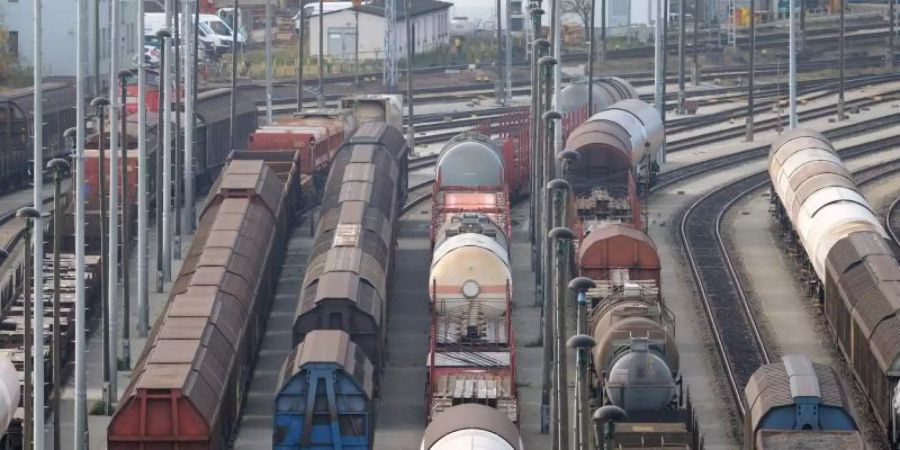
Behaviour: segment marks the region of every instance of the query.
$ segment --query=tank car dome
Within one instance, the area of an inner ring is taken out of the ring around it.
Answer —
[[[608,379],[605,386],[607,395],[612,402],[628,411],[635,411],[658,410],[669,406],[677,394],[674,377],[665,361],[659,356],[648,351],[645,343],[635,342],[630,353],[625,354],[616,361],[609,372]]]
[[[515,424],[509,420],[504,413],[494,408],[478,404],[462,404],[453,407],[437,415],[433,421],[426,427],[420,449],[425,450],[520,450],[524,448],[519,432]]]
[[[463,186],[467,187],[486,186],[504,186],[504,163],[501,151],[488,137],[475,132],[465,132],[456,136],[446,143],[441,151],[436,165],[441,184],[445,186]]]
[[[598,111],[624,99],[637,98],[637,94],[633,87],[626,80],[616,77],[610,77],[599,79],[595,79],[593,91],[593,105],[594,111]],[[559,104],[561,113],[568,113],[586,107],[588,102],[588,80],[583,78],[571,82],[561,90]]]

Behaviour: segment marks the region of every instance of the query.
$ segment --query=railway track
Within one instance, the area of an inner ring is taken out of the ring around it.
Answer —
[[[889,206],[885,214],[884,219],[885,227],[892,240],[896,243],[900,244],[900,222],[900,196],[898,196]]]
[[[407,200],[401,209],[400,214],[402,216],[413,210],[414,208],[428,200],[432,197],[431,187],[434,183],[435,179],[431,179],[408,187],[408,195]],[[417,193],[417,195],[412,195],[413,193]]]
[[[667,152],[677,152],[692,149],[698,146],[705,145],[732,139],[739,138],[745,134],[746,130],[745,124],[741,123],[722,129],[674,140],[666,144]],[[900,89],[894,89],[875,97],[869,97],[850,100],[845,103],[846,111],[867,108],[888,101],[895,100],[894,96],[900,94]],[[836,105],[830,104],[798,112],[799,120],[807,121],[831,116],[836,114]],[[787,117],[768,117],[754,122],[754,128],[756,132],[769,130],[785,126],[787,122]]]
[[[741,416],[747,414],[742,391],[749,378],[758,367],[770,363],[771,356],[762,337],[742,285],[722,236],[721,219],[736,202],[769,183],[768,171],[760,171],[744,177],[723,187],[713,190],[691,204],[682,215],[679,233],[693,277],[697,285],[704,310],[711,327],[715,344],[725,369],[730,389]],[[838,151],[842,158],[847,159],[900,146],[900,138],[892,136],[886,138],[851,146]],[[887,164],[881,164],[856,172],[858,182],[882,177],[900,170],[900,160]]]

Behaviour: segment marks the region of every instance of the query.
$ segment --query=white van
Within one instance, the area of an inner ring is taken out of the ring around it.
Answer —
[[[227,43],[230,47],[233,41],[233,31],[229,25],[216,15],[212,14],[200,14],[199,20],[201,24],[205,24],[217,37]],[[240,35],[238,36],[239,42],[243,42]]]
[[[205,47],[212,47],[217,55],[230,51],[231,45],[231,38],[225,39],[220,37],[209,28],[206,24],[201,21],[198,28],[198,36],[200,41],[205,44]],[[165,13],[145,13],[144,22],[144,36],[155,36],[158,31],[166,28]]]

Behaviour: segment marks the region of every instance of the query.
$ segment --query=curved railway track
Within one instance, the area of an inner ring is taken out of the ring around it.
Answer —
[[[724,366],[729,386],[740,414],[744,416],[746,412],[742,390],[749,378],[758,367],[770,362],[770,355],[755,319],[742,285],[722,236],[722,218],[736,202],[769,183],[768,171],[760,171],[709,192],[691,204],[681,216],[679,235],[686,254],[691,272],[697,286],[706,316],[711,328],[716,347]],[[885,150],[900,145],[900,139],[894,136],[852,146],[839,150],[840,156],[845,159]],[[859,184],[900,171],[900,160],[885,164],[881,164],[855,172]]]
[[[414,208],[423,203],[432,197],[431,187],[435,180],[431,179],[411,186],[409,186],[407,200],[401,209],[400,214],[402,216],[413,210]],[[416,192],[423,192],[420,194],[414,196],[410,194]]]

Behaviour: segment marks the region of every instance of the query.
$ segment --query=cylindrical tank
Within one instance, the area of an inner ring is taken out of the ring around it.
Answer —
[[[621,78],[615,77],[607,77],[594,80],[593,96],[594,100],[593,105],[594,111],[599,111],[624,99],[637,99],[638,95],[629,82]],[[588,91],[588,80],[584,78],[571,82],[561,90],[559,103],[560,113],[567,113],[587,107]]]
[[[448,238],[435,249],[432,260],[428,289],[432,301],[439,310],[448,311],[457,308],[468,308],[476,299],[480,313],[498,316],[505,314],[507,309],[507,290],[511,288],[511,273],[507,250],[491,238],[482,234],[467,233]]]
[[[461,213],[449,215],[445,217],[443,223],[439,224],[435,236],[435,247],[439,247],[445,240],[451,237],[467,233],[472,233],[484,235],[494,239],[505,250],[509,251],[509,243],[504,229],[493,220],[488,214],[480,213]]]
[[[630,344],[629,351],[617,357],[609,370],[607,379],[604,386],[606,394],[610,401],[630,412],[641,411],[653,411],[668,408],[677,397],[677,392],[673,373],[664,359],[658,354],[650,350],[648,341],[644,339],[633,339]]]
[[[481,134],[473,132],[464,132],[454,137],[446,143],[441,151],[437,162],[436,169],[438,175],[439,187],[445,186],[462,187],[502,187],[505,181],[504,168],[504,160],[502,152],[491,139]]]
[[[825,267],[827,255],[834,244],[852,233],[864,231],[876,232],[887,239],[887,234],[867,200],[863,197],[849,172],[827,139],[820,132],[798,129],[787,132],[773,144],[769,159],[769,173],[773,188],[801,241],[820,280],[825,280]]]
[[[524,446],[517,428],[504,413],[488,406],[477,404],[461,404],[453,407],[439,414],[427,427],[424,434],[420,450],[523,450]]]
[[[579,158],[569,164],[566,179],[578,185],[588,184],[597,179],[604,179],[617,172],[628,170],[636,171],[645,156],[654,154],[658,151],[665,139],[664,129],[659,113],[650,105],[642,101],[634,99],[628,99],[619,102],[593,115],[569,135],[564,149],[579,152]]]
[[[9,358],[6,354],[0,354],[0,437],[6,431],[15,414],[20,398],[20,385],[15,367]]]

